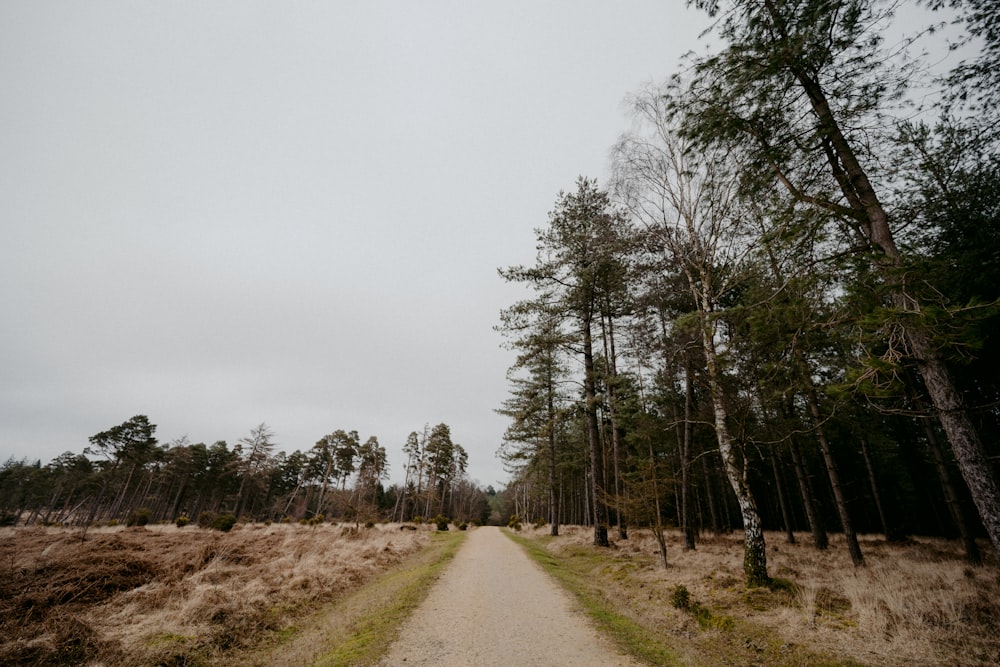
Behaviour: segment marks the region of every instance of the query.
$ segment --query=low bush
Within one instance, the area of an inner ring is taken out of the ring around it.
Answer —
[[[176,518],[175,524],[178,528],[182,528],[186,526],[190,523],[190,518],[183,514]]]
[[[139,508],[131,512],[126,519],[126,527],[146,526],[149,522],[151,517],[151,511],[147,508]]]
[[[686,610],[690,608],[690,593],[684,585],[678,584],[673,589],[671,596],[671,603],[673,607],[677,609]]]
[[[218,530],[224,532],[229,532],[237,522],[237,518],[232,514],[222,514],[216,516],[211,523],[211,529]]]

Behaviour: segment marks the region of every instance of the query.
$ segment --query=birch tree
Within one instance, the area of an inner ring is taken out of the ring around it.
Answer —
[[[730,431],[724,383],[726,370],[725,349],[719,315],[721,298],[729,290],[747,254],[752,237],[745,230],[737,202],[737,181],[729,171],[732,159],[721,150],[695,157],[668,121],[663,94],[653,89],[633,100],[637,129],[621,139],[615,150],[616,190],[637,222],[644,226],[650,250],[664,254],[668,264],[680,272],[695,304],[695,314],[713,410],[717,444],[724,468],[740,507],[745,535],[744,569],[749,586],[767,584],[766,545],[760,517],[748,480],[748,461]]]

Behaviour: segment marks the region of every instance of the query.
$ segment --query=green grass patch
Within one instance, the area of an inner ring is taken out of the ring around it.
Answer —
[[[182,645],[188,642],[189,637],[173,633],[156,633],[146,638],[145,642],[147,646],[156,647],[160,647],[174,645]]]
[[[594,578],[593,573],[595,568],[600,570],[604,576],[611,574],[607,567],[607,560],[602,554],[572,547],[568,558],[557,558],[543,547],[551,538],[545,537],[532,540],[504,530],[508,537],[517,543],[552,576],[574,595],[600,630],[610,636],[622,650],[639,659],[653,665],[677,665],[681,664],[676,654],[668,644],[659,640],[656,635],[626,616],[615,611],[601,592],[600,577]]]
[[[734,619],[725,615],[714,615],[711,610],[697,603],[695,603],[690,606],[689,610],[701,628],[705,629],[732,630],[735,624]]]
[[[280,643],[284,643],[289,641],[296,636],[300,629],[296,626],[292,625],[293,626],[288,626],[278,631],[277,640]]]

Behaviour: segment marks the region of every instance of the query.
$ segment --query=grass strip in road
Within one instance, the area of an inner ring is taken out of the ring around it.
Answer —
[[[504,529],[505,534],[524,549],[530,557],[540,564],[545,571],[559,581],[563,587],[574,595],[600,630],[610,636],[622,650],[640,660],[653,665],[681,665],[675,652],[646,628],[614,610],[600,590],[601,580],[594,578],[592,574],[593,564],[589,562],[581,563],[578,559],[558,558],[544,548],[544,539],[528,539]]]

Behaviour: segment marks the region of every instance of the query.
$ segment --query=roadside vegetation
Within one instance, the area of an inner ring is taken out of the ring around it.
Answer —
[[[846,549],[832,549],[819,553],[801,540],[795,544],[780,543],[780,535],[769,534],[769,558],[774,575],[768,587],[746,587],[743,577],[741,534],[702,538],[695,551],[671,547],[684,543],[679,531],[667,531],[671,567],[664,569],[659,561],[658,544],[649,530],[632,530],[628,541],[612,542],[612,550],[593,547],[590,527],[563,526],[558,537],[549,536],[546,526],[506,532],[551,574],[576,595],[593,620],[631,654],[652,664],[705,666],[727,664],[754,665],[993,665],[1000,652],[1000,572],[995,561],[975,567],[964,562],[960,543],[924,537],[904,545],[862,536],[867,558],[866,568],[855,568]]]
[[[228,532],[170,525],[80,529],[30,527],[0,528],[0,559],[5,571],[0,583],[0,664],[66,665],[73,664],[155,665],[304,664],[364,664],[387,645],[396,626],[425,594],[427,587],[467,534],[460,531],[438,532],[430,525],[402,531],[395,523],[369,527],[320,523],[312,524],[236,524]]]

